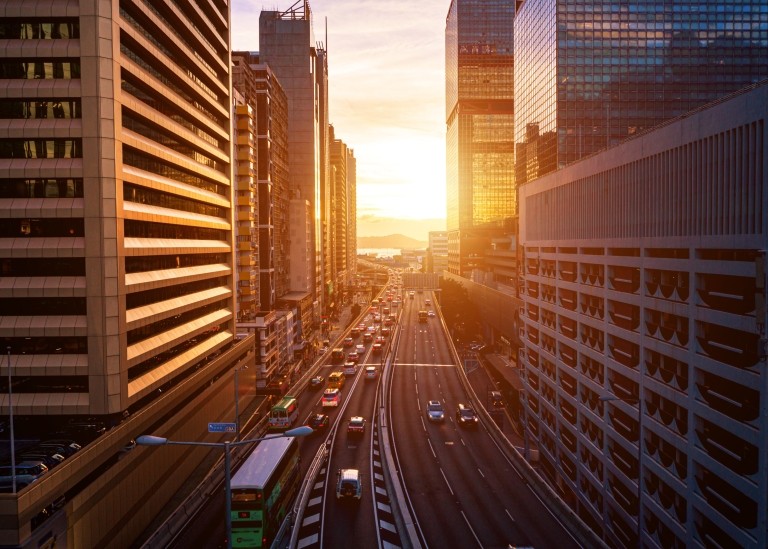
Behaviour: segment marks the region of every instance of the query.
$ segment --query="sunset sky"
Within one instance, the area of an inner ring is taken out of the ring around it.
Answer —
[[[337,136],[353,149],[357,160],[357,182],[358,236],[379,236],[398,233],[425,241],[429,230],[445,230],[445,167],[444,40],[445,20],[450,0],[310,0],[316,41],[325,42],[329,55],[329,116]],[[232,4],[232,41],[234,50],[258,50],[258,21],[261,10],[288,10],[296,0],[273,0],[269,2],[245,0],[234,0]],[[327,42],[324,34],[327,20]]]

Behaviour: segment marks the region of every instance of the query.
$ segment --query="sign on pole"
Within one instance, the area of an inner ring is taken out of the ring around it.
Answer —
[[[208,422],[208,432],[213,433],[217,432],[230,433],[236,433],[237,428],[236,423],[214,423]]]

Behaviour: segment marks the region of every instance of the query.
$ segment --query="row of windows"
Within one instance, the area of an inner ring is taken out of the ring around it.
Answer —
[[[0,198],[83,198],[83,179],[79,178],[29,178],[27,179],[0,179]]]
[[[145,204],[182,211],[190,212],[225,219],[228,217],[228,209],[221,207],[212,205],[176,195],[162,192],[152,189],[126,184],[124,188],[124,197],[127,201]]]
[[[230,256],[226,254],[190,254],[170,256],[168,255],[156,256],[125,257],[125,269],[127,274],[132,273],[171,269],[201,266],[205,265],[228,264],[230,260]]]
[[[14,376],[12,379],[12,389],[13,393],[87,393],[89,389],[88,376]],[[0,381],[0,392],[6,393],[8,389],[7,377],[3,377]]]
[[[86,298],[74,297],[61,298],[49,297],[35,297],[33,298],[0,298],[0,309],[3,315],[14,316],[43,316],[66,315],[86,315]]]
[[[84,354],[88,353],[87,337],[83,337],[67,336],[68,337],[8,337],[0,338],[0,348],[5,351],[10,347],[12,355],[31,355],[54,354]]]
[[[76,258],[58,257],[56,258],[0,258],[0,277],[38,277],[51,276],[54,272],[56,277],[73,276],[85,276],[85,258]]]
[[[170,360],[175,356],[186,351],[212,337],[220,332],[228,329],[227,323],[224,323],[213,327],[197,336],[186,340],[180,343],[171,349],[158,354],[128,369],[128,380],[131,381],[150,371],[164,363]]]
[[[148,172],[152,173],[211,192],[224,196],[229,196],[230,187],[205,178],[195,173],[183,170],[170,164],[166,163],[155,157],[127,146],[123,146],[123,160],[124,164],[138,168]]]
[[[12,218],[10,219],[0,219],[0,237],[5,237],[10,238],[27,236],[32,237],[80,237],[84,236],[84,220],[80,218]]]
[[[24,59],[4,58],[0,63],[0,79],[79,79],[81,76],[81,69],[79,60],[73,60],[65,58],[56,58],[44,59],[40,58],[32,59],[28,58]]]
[[[207,240],[226,241],[229,235],[228,231],[203,227],[186,226],[161,223],[151,223],[142,221],[130,220],[125,220],[125,237],[148,238],[184,239],[197,240]]]
[[[17,158],[82,158],[82,139],[55,139],[0,139],[0,158],[12,159]]]
[[[126,295],[126,307],[128,310],[158,302],[168,300],[219,287],[225,287],[228,283],[226,277],[219,277],[211,279],[203,280],[140,292]]]
[[[39,98],[34,100],[20,99],[0,99],[0,118],[9,119],[25,119],[36,118],[41,119],[52,118],[69,119],[82,117],[81,107],[81,103],[80,99],[59,98]]]
[[[76,39],[80,38],[80,30],[79,19],[74,17],[68,18],[16,18],[4,17],[0,22],[0,39]]]
[[[229,300],[221,300],[216,302],[188,311],[182,313],[129,331],[127,334],[127,344],[131,345],[162,333],[217,311],[223,310],[227,310],[230,304]]]

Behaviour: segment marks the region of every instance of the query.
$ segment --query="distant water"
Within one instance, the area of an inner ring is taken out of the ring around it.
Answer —
[[[397,255],[401,255],[401,249],[397,248],[357,248],[357,255],[373,255],[378,258],[384,258],[388,257],[391,258]]]

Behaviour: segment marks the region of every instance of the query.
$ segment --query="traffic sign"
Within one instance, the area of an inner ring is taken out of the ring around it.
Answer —
[[[236,423],[212,423],[208,422],[208,432],[212,433],[217,432],[231,433],[235,433],[237,428]]]

